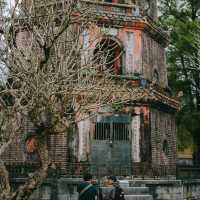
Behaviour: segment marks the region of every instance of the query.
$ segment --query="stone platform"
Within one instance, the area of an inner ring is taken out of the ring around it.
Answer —
[[[153,198],[151,194],[150,196],[149,189],[148,187],[122,187],[124,191],[125,195],[125,199],[128,200],[153,200]],[[102,187],[102,191],[104,194],[111,193],[109,192],[113,189],[110,187]]]
[[[121,181],[121,185],[124,190],[126,199],[129,200],[192,200],[200,200],[200,180],[181,180],[159,179],[132,179],[126,180]],[[58,179],[48,179],[35,193],[30,200],[77,200],[77,185],[83,180],[79,178],[72,178],[62,177]],[[109,192],[110,188],[106,187],[102,187],[104,192]]]

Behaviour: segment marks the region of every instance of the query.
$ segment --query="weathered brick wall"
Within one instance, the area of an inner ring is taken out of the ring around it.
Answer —
[[[23,147],[21,143],[21,138],[16,138],[13,142],[13,143],[9,145],[9,146],[6,150],[1,156],[1,158],[6,164],[10,164],[14,163],[16,164],[25,162],[26,158],[25,154],[23,153],[24,151],[23,152]]]
[[[171,173],[170,175],[175,173],[176,163],[176,131],[175,118],[173,114],[168,113],[153,109],[151,109],[151,120],[150,118],[151,124],[151,135],[152,155],[152,165],[165,167],[165,165],[167,170],[169,167],[169,172],[166,173]],[[165,143],[166,145],[163,144]]]
[[[67,133],[64,133],[60,134],[55,134],[49,135],[48,141],[49,155],[52,162],[53,164],[54,162],[56,166],[60,171],[62,173],[67,173],[68,167],[68,150],[67,137]],[[1,157],[4,162],[9,166],[12,166],[12,164],[16,165],[22,165],[24,166],[34,162],[38,163],[37,157],[32,154],[33,155],[29,155],[23,150],[25,150],[24,146],[23,139],[19,137],[12,143]]]
[[[68,145],[67,134],[63,133],[61,134],[54,134],[50,135],[48,140],[49,150],[50,157],[53,163],[55,163],[57,167],[61,170],[62,173],[66,173],[68,169]]]
[[[25,142],[26,144],[26,138],[31,137],[34,135],[38,134],[37,130],[33,124],[34,123],[31,123],[30,119],[27,118],[23,120],[23,127],[24,127],[18,135],[19,135],[9,146],[1,157],[4,162],[9,166],[12,166],[12,164],[17,165],[28,165],[31,163],[37,163],[39,162],[39,158],[37,153],[28,154],[26,151]],[[48,145],[50,159],[51,159],[52,163],[55,163],[56,167],[60,169],[62,173],[66,173],[68,164],[69,157],[68,154],[68,142],[67,131],[66,133],[52,134],[48,135],[47,145]]]
[[[158,72],[159,76],[159,83],[161,87],[166,87],[168,83],[167,80],[167,73],[165,55],[165,49],[157,42],[147,35],[147,33],[142,33],[142,64],[143,68],[144,76],[146,79],[151,80],[153,79],[154,72],[155,70]]]

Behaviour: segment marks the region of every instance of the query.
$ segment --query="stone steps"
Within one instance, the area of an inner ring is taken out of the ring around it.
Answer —
[[[125,199],[128,200],[153,200],[153,198],[151,194],[150,196],[149,189],[149,188],[143,185],[139,186],[140,185],[130,187],[126,184],[127,185],[123,184],[120,184],[122,188],[124,191],[125,195]],[[109,194],[112,189],[112,187],[103,187],[102,190],[104,194]]]
[[[147,187],[124,187],[126,188],[122,187],[125,194],[125,195],[129,195],[142,194],[149,194],[149,188]],[[109,193],[112,189],[111,187],[102,187],[103,192],[105,193]]]
[[[138,195],[125,195],[125,199],[128,200],[153,200],[153,199],[152,195],[144,194],[140,194],[142,195],[136,194]]]
[[[128,188],[123,188],[125,194],[129,195],[142,194],[149,194],[149,188],[147,187],[126,187]]]

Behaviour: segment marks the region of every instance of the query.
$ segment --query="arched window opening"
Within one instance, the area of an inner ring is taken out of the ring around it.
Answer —
[[[123,50],[121,46],[118,42],[111,38],[103,38],[99,43],[98,42],[94,51],[94,58],[95,62],[99,64],[101,70],[109,70],[110,73],[119,74],[123,73],[122,72],[122,58]]]
[[[157,70],[155,69],[153,73],[153,77],[152,82],[158,84],[159,82],[159,74]]]
[[[168,155],[169,153],[169,147],[168,142],[169,141],[165,140],[163,142],[163,148],[162,146],[163,150],[164,154],[165,152],[165,155]]]

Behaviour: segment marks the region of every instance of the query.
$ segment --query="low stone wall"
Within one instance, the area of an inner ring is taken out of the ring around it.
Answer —
[[[59,178],[58,185],[58,191],[57,200],[76,200],[78,199],[77,186],[81,181],[81,179],[75,178],[71,178],[65,179],[67,178],[61,178],[60,180]]]
[[[145,186],[149,187],[149,193],[153,196],[154,200],[200,200],[200,180],[190,180],[186,181],[178,180],[132,180],[128,182],[131,184],[129,185],[134,187],[134,186],[138,187],[139,186]],[[63,177],[56,180],[54,179],[50,179],[46,182],[36,191],[35,192],[30,199],[31,200],[77,200],[78,195],[77,190],[77,185],[80,183],[81,179],[79,178],[67,178]]]
[[[151,195],[154,197],[154,200],[200,200],[200,180],[183,180],[185,181],[179,180],[137,180],[133,181],[130,181],[130,185],[134,186],[135,185],[145,185],[148,187],[149,187]]]
[[[39,189],[35,191],[29,200],[76,200],[78,199],[77,186],[81,181],[83,179],[79,178],[66,178],[62,177],[64,178],[54,179],[48,179]]]

